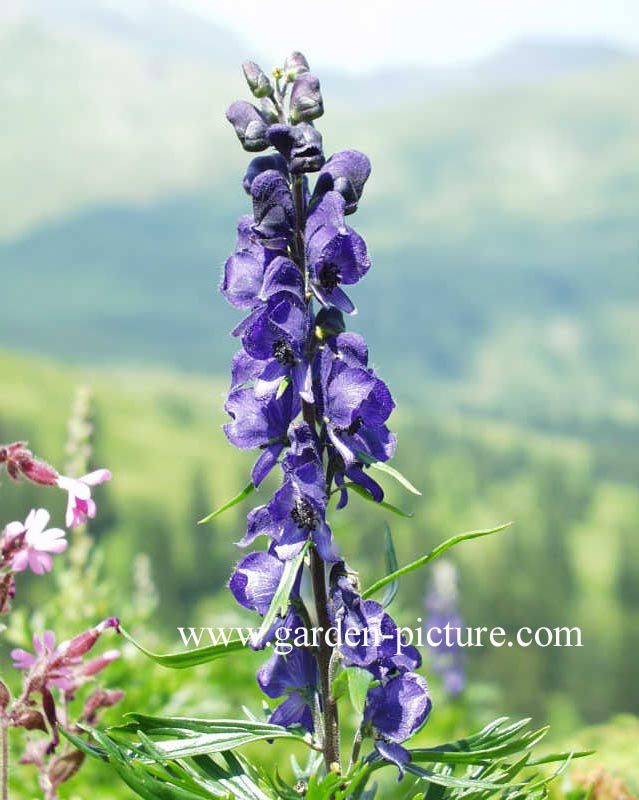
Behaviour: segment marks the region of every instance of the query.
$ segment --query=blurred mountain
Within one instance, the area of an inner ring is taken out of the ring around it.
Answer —
[[[181,58],[193,61],[202,61],[212,65],[225,64],[236,64],[246,46],[239,38],[216,25],[208,15],[200,15],[174,0],[91,0],[5,0],[4,11],[0,10],[0,17],[36,21],[45,24],[50,31],[83,34],[97,34],[111,38],[117,43],[129,45],[165,60]]]
[[[363,311],[354,326],[370,337],[372,350],[400,391],[475,412],[521,416],[548,424],[581,424],[576,415],[615,422],[636,420],[637,266],[636,234],[639,203],[639,60],[620,58],[593,45],[553,60],[553,74],[542,81],[525,81],[533,45],[524,59],[513,50],[506,61],[521,61],[522,83],[451,91],[428,97],[425,91],[403,104],[401,96],[375,109],[326,94],[327,113],[321,123],[327,151],[355,145],[371,155],[375,167],[354,225],[368,238],[375,267],[352,295]],[[228,103],[245,92],[238,69],[177,59],[161,61],[147,49],[95,33],[55,29],[16,15],[0,29],[0,196],[0,280],[3,302],[0,342],[78,361],[172,364],[186,370],[224,371],[235,343],[221,334],[237,317],[214,292],[223,261],[233,246],[234,218],[249,207],[239,184],[247,161],[222,114]],[[493,63],[491,74],[509,71]]]
[[[409,100],[418,101],[424,98],[455,91],[469,90],[475,88],[486,89],[539,83],[571,74],[617,66],[636,59],[638,55],[605,40],[560,39],[542,40],[530,40],[522,39],[507,45],[488,57],[470,63],[441,68],[398,68],[357,76],[327,73],[323,78],[323,85],[328,93],[361,105],[377,107]]]

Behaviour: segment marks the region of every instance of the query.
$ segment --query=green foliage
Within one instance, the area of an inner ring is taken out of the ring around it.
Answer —
[[[220,659],[244,649],[246,645],[239,639],[230,640],[226,643],[173,653],[165,654],[152,653],[138,642],[121,626],[120,632],[139,650],[151,660],[165,667],[173,669],[184,669],[208,663]]]
[[[427,554],[383,577],[362,592],[362,598],[367,599],[382,588],[397,581],[402,577],[409,574],[431,562],[451,548],[462,542],[491,535],[502,531],[510,527],[511,523],[507,523],[490,529],[474,531],[459,534],[450,538],[436,547]]]

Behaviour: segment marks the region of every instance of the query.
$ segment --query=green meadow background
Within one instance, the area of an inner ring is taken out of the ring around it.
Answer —
[[[418,742],[431,744],[465,733],[500,714],[532,716],[537,724],[551,723],[554,746],[597,746],[599,755],[575,768],[581,775],[601,766],[638,792],[639,711],[638,402],[639,57],[606,44],[519,41],[487,61],[447,75],[396,74],[324,79],[326,116],[320,121],[327,152],[353,146],[370,154],[374,169],[354,225],[367,240],[374,267],[353,295],[361,312],[350,323],[369,340],[374,365],[394,391],[399,406],[391,421],[400,438],[395,464],[422,489],[421,499],[388,485],[388,499],[415,514],[409,521],[389,516],[355,498],[333,521],[346,558],[368,582],[383,573],[383,523],[391,524],[400,564],[418,556],[452,533],[514,521],[514,527],[494,538],[463,544],[452,557],[460,572],[461,610],[469,626],[582,627],[583,648],[478,649],[467,652],[468,689],[452,702],[432,676],[435,709]],[[151,20],[142,30],[132,29],[94,3],[74,17],[64,3],[0,20],[0,442],[28,439],[33,450],[56,464],[64,463],[68,416],[78,385],[91,387],[94,430],[92,465],[110,467],[114,481],[96,491],[100,512],[89,530],[93,544],[90,568],[77,577],[56,558],[59,579],[21,577],[14,619],[0,646],[0,669],[10,676],[8,650],[45,626],[68,636],[99,617],[114,613],[156,650],[180,649],[176,627],[251,623],[225,591],[248,507],[238,507],[207,527],[195,522],[244,487],[253,456],[232,450],[221,431],[228,364],[236,346],[227,331],[238,318],[216,291],[223,263],[233,246],[235,219],[249,207],[240,183],[247,160],[223,116],[226,105],[245,92],[237,64],[254,53],[223,30],[195,24],[185,13]],[[262,703],[253,675],[261,655],[181,673],[162,671],[127,647],[109,682],[128,689],[123,710],[227,716]],[[48,505],[61,520],[61,498],[34,486],[10,484],[4,474],[0,481],[1,520],[21,519],[31,506]],[[105,767],[89,765],[61,791],[62,798],[131,798]],[[401,584],[395,615],[408,626],[421,616],[430,573],[414,572]],[[37,796],[29,772],[14,770],[13,798]],[[261,747],[257,758],[281,760],[280,750]]]

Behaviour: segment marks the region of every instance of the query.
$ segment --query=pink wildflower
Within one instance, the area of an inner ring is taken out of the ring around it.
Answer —
[[[94,519],[96,512],[96,506],[91,496],[91,488],[103,482],[110,480],[112,476],[110,471],[106,469],[98,469],[78,479],[71,478],[64,476],[58,476],[57,485],[68,492],[68,500],[65,520],[67,527],[76,527],[85,523],[88,518]]]
[[[59,528],[46,529],[50,516],[49,512],[44,509],[32,509],[24,523],[16,522],[9,523],[6,527],[4,533],[7,541],[14,540],[18,537],[23,537],[21,543],[11,558],[11,569],[14,573],[23,571],[28,567],[36,574],[41,575],[45,572],[51,571],[52,565],[51,553],[59,554],[66,550],[68,544],[65,538],[65,532]]]

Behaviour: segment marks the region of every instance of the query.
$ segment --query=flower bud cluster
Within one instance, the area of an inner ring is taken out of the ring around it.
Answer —
[[[83,762],[82,752],[66,746],[60,749],[59,727],[76,734],[81,733],[80,723],[94,726],[100,710],[114,705],[124,697],[123,691],[98,687],[86,697],[79,717],[74,722],[70,716],[70,704],[81,687],[94,680],[95,676],[120,656],[120,652],[114,649],[108,650],[93,658],[84,658],[94,646],[103,632],[110,628],[119,629],[118,619],[109,618],[87,631],[56,646],[54,631],[45,631],[42,637],[33,636],[34,653],[18,648],[11,652],[15,668],[24,671],[22,694],[12,703],[7,689],[0,682],[0,713],[6,726],[49,734],[47,738],[29,738],[20,763],[34,765],[38,769],[40,784],[47,798],[56,798],[59,786],[75,774]]]

